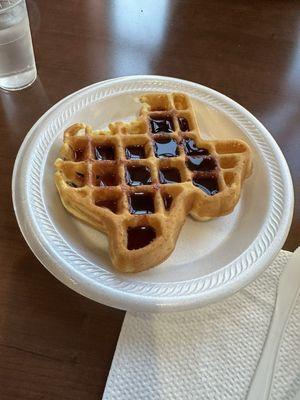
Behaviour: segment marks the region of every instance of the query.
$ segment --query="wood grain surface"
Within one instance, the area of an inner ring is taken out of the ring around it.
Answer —
[[[168,75],[201,83],[228,95],[252,112],[270,131],[280,146],[290,166],[295,186],[295,212],[291,230],[284,247],[293,251],[299,243],[300,231],[300,78],[300,1],[272,0],[249,1],[135,0],[28,0],[28,4],[39,77],[32,87],[17,93],[0,92],[0,132],[2,139],[0,150],[1,182],[0,259],[0,400],[66,399],[71,400],[99,400],[102,395],[124,315],[123,312],[94,303],[65,287],[46,271],[28,248],[17,226],[11,200],[11,175],[16,154],[28,130],[45,111],[63,97],[91,83],[123,75],[146,74]]]

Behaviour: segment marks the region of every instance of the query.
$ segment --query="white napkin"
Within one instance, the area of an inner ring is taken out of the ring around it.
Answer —
[[[291,253],[282,250],[270,267],[254,282],[240,292],[224,301],[193,311],[165,314],[157,314],[127,313],[122,328],[103,398],[105,400],[147,400],[168,399],[238,400],[245,399],[250,382],[258,361],[267,333],[275,302],[277,286],[280,274]],[[300,387],[300,295],[285,332],[279,355],[279,360],[276,368],[271,397],[272,400],[288,400],[293,398]]]

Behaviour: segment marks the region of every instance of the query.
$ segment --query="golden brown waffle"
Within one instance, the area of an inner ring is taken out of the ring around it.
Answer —
[[[178,235],[188,213],[198,220],[203,220],[224,215],[231,212],[239,199],[242,183],[251,173],[252,164],[250,147],[242,140],[202,140],[190,101],[186,95],[178,93],[168,94],[151,93],[141,97],[142,108],[138,119],[130,123],[117,122],[109,125],[109,131],[94,131],[86,124],[74,124],[64,132],[64,142],[60,156],[55,163],[56,170],[55,181],[62,201],[66,209],[76,217],[107,234],[112,262],[120,272],[138,272],[157,265],[167,258],[174,249]]]

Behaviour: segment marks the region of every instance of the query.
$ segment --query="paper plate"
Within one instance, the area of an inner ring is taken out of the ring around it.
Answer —
[[[167,77],[153,76],[131,76],[100,82],[85,88],[67,97],[54,106],[40,118],[27,135],[19,151],[15,164],[12,184],[14,208],[20,228],[29,246],[44,266],[62,282],[79,293],[101,303],[126,310],[151,311],[181,310],[201,306],[225,297],[240,289],[258,276],[281,249],[290,227],[293,209],[293,188],[288,166],[278,146],[270,134],[255,117],[231,99],[213,90],[195,83]],[[178,91],[186,93],[191,97],[202,134],[206,138],[240,138],[248,142],[254,153],[254,168],[252,176],[245,181],[241,199],[232,214],[206,222],[197,222],[188,217],[179,236],[174,252],[164,263],[145,272],[127,275],[115,272],[110,261],[106,236],[82,223],[70,215],[62,205],[54,183],[54,162],[61,146],[64,128],[75,122],[85,122],[96,128],[103,128],[113,121],[134,119],[140,106],[136,99],[139,94],[150,91],[169,92]]]

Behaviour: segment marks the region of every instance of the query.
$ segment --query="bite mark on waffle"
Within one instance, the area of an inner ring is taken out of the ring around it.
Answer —
[[[160,93],[144,94],[140,99],[142,105],[138,119],[130,123],[117,122],[109,124],[109,131],[92,130],[90,126],[82,123],[74,124],[64,132],[64,143],[61,149],[60,156],[55,163],[56,170],[55,181],[62,202],[66,209],[76,217],[107,234],[112,263],[120,272],[138,272],[157,265],[167,258],[175,247],[177,238],[187,214],[200,221],[228,214],[233,210],[239,199],[243,181],[251,174],[252,168],[251,152],[249,146],[241,140],[202,140],[189,97],[181,93],[164,94]]]

